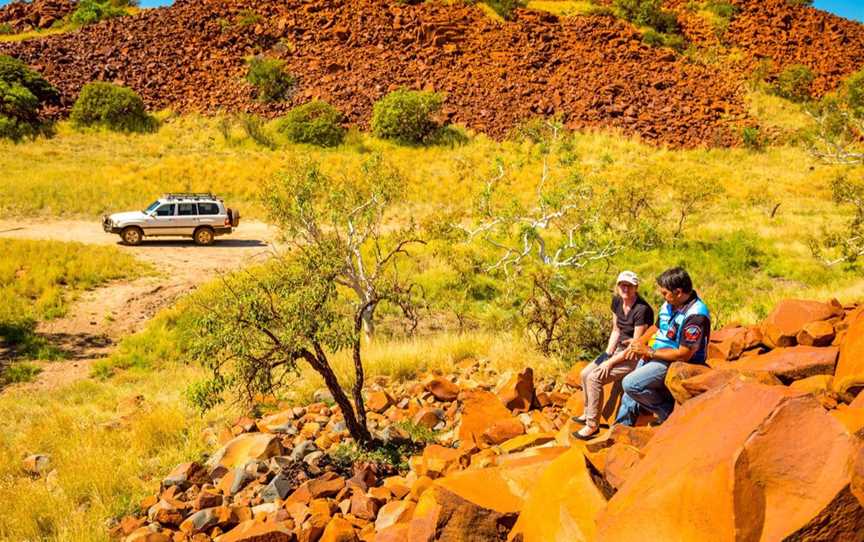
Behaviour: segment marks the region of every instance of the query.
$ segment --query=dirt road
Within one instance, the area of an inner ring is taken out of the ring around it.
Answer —
[[[132,254],[137,259],[151,264],[157,273],[133,280],[113,281],[93,290],[82,293],[69,309],[66,317],[41,323],[36,330],[66,353],[67,362],[36,362],[42,369],[37,381],[24,385],[39,388],[51,388],[87,376],[92,361],[108,355],[121,338],[137,331],[162,308],[198,286],[238,267],[266,259],[273,254],[276,231],[262,222],[244,221],[233,235],[218,238],[212,246],[200,247],[185,239],[147,240],[138,247],[121,246],[118,236],[103,233],[99,221],[48,220],[44,221],[0,221],[0,238],[70,241],[117,247]]]

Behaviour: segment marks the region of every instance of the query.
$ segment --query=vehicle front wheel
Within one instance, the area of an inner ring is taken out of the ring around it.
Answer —
[[[143,233],[140,228],[134,227],[128,227],[123,229],[120,235],[121,239],[124,244],[132,246],[136,246],[140,244],[143,238]]]
[[[196,244],[199,245],[205,246],[213,244],[215,236],[213,230],[209,228],[204,227],[196,229],[194,233],[193,238]]]

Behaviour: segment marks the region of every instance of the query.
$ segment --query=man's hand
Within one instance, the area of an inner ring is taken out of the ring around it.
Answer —
[[[641,359],[647,359],[652,354],[651,348],[641,342],[632,342],[629,346],[626,352],[626,357],[629,361],[633,361]]]

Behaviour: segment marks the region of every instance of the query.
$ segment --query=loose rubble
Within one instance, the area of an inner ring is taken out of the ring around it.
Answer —
[[[0,25],[8,25],[14,33],[18,33],[41,29],[47,29],[60,22],[74,11],[76,4],[71,0],[35,0],[28,2],[17,0],[4,6],[0,6]]]
[[[571,416],[581,414],[580,363],[560,378],[535,378],[532,369],[497,375],[484,360],[464,359],[448,374],[428,374],[403,384],[377,379],[366,389],[370,430],[379,439],[407,438],[405,421],[434,419],[435,441],[417,447],[404,472],[374,463],[338,464],[331,453],[350,440],[338,409],[321,401],[305,406],[281,405],[277,412],[256,420],[241,418],[221,432],[222,445],[205,464],[183,463],[165,476],[158,491],[142,500],[139,515],[122,518],[112,533],[127,542],[149,540],[210,542],[291,541],[353,542],[491,540],[517,542],[615,540],[700,540],[709,533],[718,540],[859,540],[864,528],[864,378],[860,346],[864,336],[864,307],[787,299],[758,326],[732,325],[713,333],[708,365],[672,364],[666,381],[679,406],[662,426],[615,426],[587,443],[573,438]],[[830,345],[796,344],[815,336],[834,335]]]

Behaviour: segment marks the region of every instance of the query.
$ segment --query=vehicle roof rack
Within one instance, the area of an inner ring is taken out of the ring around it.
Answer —
[[[164,199],[183,199],[202,200],[206,199],[213,200],[220,200],[211,193],[191,193],[168,193],[163,196]]]

